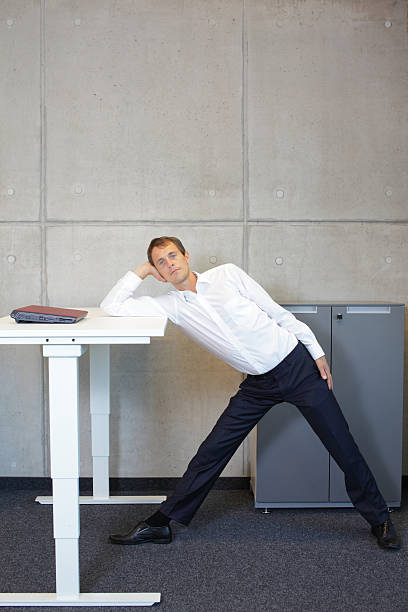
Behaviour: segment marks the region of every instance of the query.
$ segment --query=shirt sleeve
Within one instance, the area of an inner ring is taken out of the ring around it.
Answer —
[[[270,318],[275,320],[278,325],[293,333],[299,341],[306,346],[313,359],[317,359],[325,354],[312,331],[306,324],[300,321],[290,312],[275,302],[265,290],[253,279],[241,269],[231,263],[232,268],[232,273],[237,276],[238,286],[240,293],[257,304]]]
[[[168,316],[175,324],[176,320],[174,302],[171,295],[167,294],[153,298],[149,296],[133,297],[134,292],[142,284],[142,279],[134,273],[129,271],[121,278],[109,292],[100,304],[100,308],[109,315],[116,316]]]

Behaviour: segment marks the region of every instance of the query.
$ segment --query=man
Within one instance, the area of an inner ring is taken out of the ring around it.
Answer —
[[[172,495],[162,503],[159,510],[125,534],[110,535],[112,543],[130,545],[147,542],[170,543],[172,538],[170,520],[188,525],[218,477],[240,444],[265,413],[275,404],[286,401],[296,405],[345,474],[346,489],[353,504],[371,526],[371,530],[381,548],[398,549],[400,545],[385,502],[371,472],[352,437],[332,390],[332,378],[325,355],[310,328],[272,300],[262,287],[234,264],[225,264],[198,275],[189,268],[190,256],[178,238],[165,236],[151,240],[148,250],[148,261],[123,277],[108,294],[100,305],[102,309],[113,316],[165,315],[199,344],[247,376],[208,436],[200,446]],[[149,274],[161,282],[170,282],[176,290],[155,298],[145,296],[134,299],[133,292]]]

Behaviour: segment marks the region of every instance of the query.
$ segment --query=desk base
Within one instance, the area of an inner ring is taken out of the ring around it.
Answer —
[[[153,605],[160,602],[161,593],[81,593],[76,597],[59,597],[54,593],[0,593],[0,606],[146,606]]]
[[[147,504],[160,503],[166,500],[167,497],[162,495],[156,495],[148,496],[110,496],[107,498],[101,498],[90,496],[79,496],[79,504],[129,504],[142,503]],[[53,496],[36,496],[35,501],[41,504],[53,504]]]

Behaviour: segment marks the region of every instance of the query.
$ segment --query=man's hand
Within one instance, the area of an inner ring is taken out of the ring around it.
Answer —
[[[323,354],[323,356],[315,360],[315,361],[320,372],[322,378],[327,381],[328,387],[331,390],[333,387],[332,377],[329,366],[327,362],[326,358]]]
[[[134,273],[142,279],[144,279],[148,276],[151,275],[158,280],[162,282],[167,282],[159,273],[156,268],[147,261],[136,269],[135,268]]]

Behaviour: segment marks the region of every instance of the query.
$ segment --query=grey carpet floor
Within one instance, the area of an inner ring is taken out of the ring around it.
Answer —
[[[123,591],[161,592],[163,601],[156,607],[87,607],[81,609],[110,611],[148,609],[164,612],[266,612],[278,610],[284,612],[408,612],[408,508],[406,491],[401,509],[393,513],[393,519],[405,545],[401,552],[381,551],[364,520],[352,509],[279,509],[267,514],[254,508],[251,492],[244,490],[213,490],[189,527],[173,525],[174,541],[169,545],[147,544],[135,547],[113,546],[108,541],[108,533],[122,532],[157,509],[154,505],[81,506],[80,571],[82,592]],[[52,508],[34,503],[33,491],[0,491],[0,592],[51,592],[55,591],[54,546],[52,535]],[[42,612],[57,610],[80,610],[78,607],[41,607]],[[34,610],[27,607],[0,608],[0,610]]]

